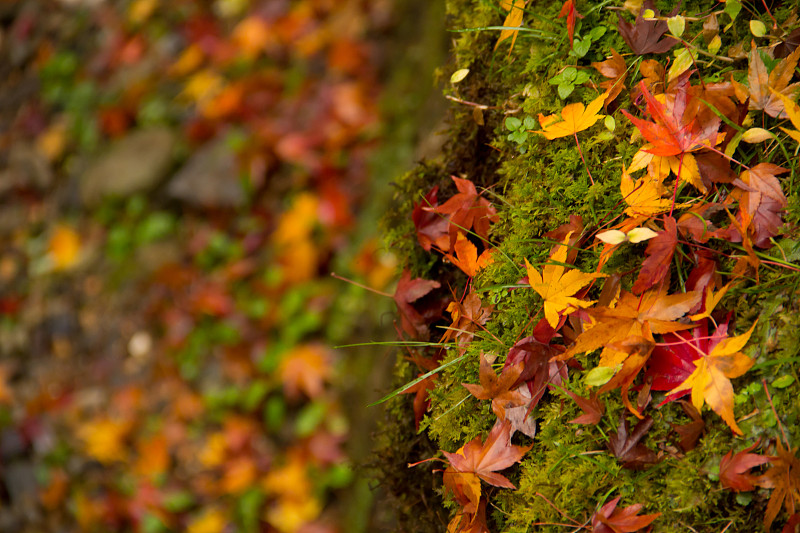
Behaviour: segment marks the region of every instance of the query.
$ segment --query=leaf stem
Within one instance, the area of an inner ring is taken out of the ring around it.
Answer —
[[[573,132],[573,133],[576,143],[581,159],[583,162],[589,176],[592,185],[595,185],[595,183],[592,176],[588,166],[586,162],[580,145],[577,136],[577,132]]]

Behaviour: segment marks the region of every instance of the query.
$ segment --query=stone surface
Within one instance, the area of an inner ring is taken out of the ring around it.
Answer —
[[[163,180],[169,170],[172,160],[172,154],[175,143],[175,134],[167,128],[151,128],[136,131],[118,141],[104,154],[91,163],[83,176],[80,187],[82,202],[91,207],[98,205],[104,198],[115,197],[124,198],[139,193],[151,191]]]
[[[238,166],[234,152],[227,145],[223,139],[217,139],[206,144],[197,151],[171,180],[167,187],[167,194],[172,198],[196,207],[234,208],[244,205],[246,198],[242,186],[238,178]]]

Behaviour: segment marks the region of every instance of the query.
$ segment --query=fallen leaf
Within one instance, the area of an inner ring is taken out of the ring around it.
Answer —
[[[446,258],[470,277],[474,277],[479,272],[488,265],[494,262],[493,249],[487,248],[478,257],[477,247],[459,231],[453,249],[456,254],[445,254]]]
[[[520,461],[531,446],[510,445],[511,422],[498,420],[488,435],[485,442],[481,443],[480,436],[473,439],[455,453],[443,452],[453,469],[459,472],[473,473],[486,482],[497,487],[510,488],[517,488],[504,476],[496,472],[505,469]]]
[[[800,89],[800,83],[789,84],[800,59],[800,52],[797,48],[787,57],[783,58],[769,73],[761,56],[761,51],[753,43],[749,54],[748,87],[733,82],[737,97],[742,102],[749,101],[749,110],[760,110],[772,117],[784,119],[789,117],[780,96],[791,97]]]
[[[440,206],[430,207],[424,207],[423,210],[427,210],[440,215],[448,216],[450,221],[449,228],[450,241],[448,249],[442,251],[450,251],[455,243],[458,234],[473,229],[479,238],[484,242],[488,242],[488,234],[490,223],[496,222],[499,218],[495,209],[489,201],[479,195],[473,183],[469,180],[451,176],[459,192]]]
[[[285,393],[288,398],[297,398],[301,392],[311,399],[318,397],[323,392],[324,384],[332,375],[331,357],[326,348],[321,345],[313,344],[302,344],[295,347],[288,353],[283,356],[278,368],[278,375],[283,385]]]
[[[639,56],[651,53],[659,54],[667,52],[680,41],[671,36],[663,36],[668,30],[668,26],[665,20],[646,20],[643,13],[647,10],[651,10],[654,14],[653,19],[660,16],[659,10],[655,9],[652,0],[646,0],[633,24],[626,21],[620,17],[618,23],[618,31],[635,55]],[[677,14],[681,5],[677,5],[669,15],[670,17]]]
[[[672,394],[686,390],[691,390],[692,396],[692,403],[699,412],[705,402],[728,424],[735,433],[741,435],[742,431],[736,423],[733,411],[733,389],[729,379],[741,376],[754,364],[754,360],[740,352],[747,342],[755,327],[755,322],[750,330],[743,334],[732,338],[726,337],[711,347],[711,351],[707,353],[701,352],[700,357],[693,362],[697,369],[681,384],[670,392]]]
[[[677,244],[677,225],[674,217],[664,217],[664,230],[658,232],[657,236],[649,241],[645,254],[647,258],[643,261],[637,278],[631,290],[635,294],[640,294],[660,282],[667,276]]]
[[[602,62],[593,62],[591,65],[605,77],[609,79],[598,84],[599,88],[606,89],[607,95],[603,105],[607,108],[614,102],[624,88],[626,88],[625,83],[627,72],[627,66],[623,57],[616,52],[612,47],[611,49],[611,57]]]
[[[415,204],[412,213],[412,220],[415,226],[419,243],[426,251],[430,251],[432,247],[444,250],[449,248],[449,229],[450,221],[449,217],[439,214],[435,210],[438,205],[438,186],[436,186],[426,195],[423,200]],[[426,209],[424,208],[433,208],[434,210]]]
[[[497,376],[485,354],[481,354],[479,374],[480,385],[461,383],[478,400],[492,400],[492,408],[499,419],[505,419],[505,407],[513,407],[527,404],[528,400],[515,390],[510,389],[515,384],[523,369],[523,364],[519,363],[502,369],[500,376]]]
[[[686,453],[695,448],[699,439],[705,431],[705,424],[700,413],[691,403],[681,400],[679,402],[684,412],[691,418],[691,422],[682,425],[672,424],[672,429],[677,433],[680,438],[678,445],[683,452]]]
[[[782,191],[777,175],[787,172],[789,170],[770,163],[760,163],[743,172],[738,180],[734,180],[733,184],[739,189],[736,193],[739,197],[739,217],[742,230],[752,234],[752,241],[754,245],[762,248],[771,247],[770,239],[779,233],[783,223],[780,212],[787,206],[787,200]]]
[[[576,17],[583,18],[583,15],[577,12],[575,4],[575,0],[565,0],[558,15],[558,18],[566,17],[567,32],[570,42],[570,47],[572,47],[574,34],[575,22]]]
[[[404,270],[399,281],[393,297],[400,314],[402,330],[414,339],[427,339],[429,329],[428,324],[441,316],[441,307],[437,311],[426,305],[418,310],[419,302],[433,290],[440,287],[440,282],[419,278],[411,279],[410,270]]]
[[[521,26],[523,19],[526,0],[501,0],[501,5],[505,10],[509,12],[502,25],[507,28],[517,28]],[[513,49],[519,30],[515,29],[502,29],[494,50],[496,50],[500,43],[506,39],[511,38],[511,45],[509,51],[509,55]]]
[[[769,462],[770,458],[759,454],[749,453],[759,445],[758,441],[751,446],[734,454],[732,449],[720,460],[719,474],[720,481],[725,488],[738,492],[755,490],[755,483],[757,476],[749,473],[752,468]]]
[[[767,472],[752,481],[759,487],[772,489],[764,518],[764,524],[765,530],[769,531],[772,524],[781,508],[783,506],[791,517],[797,513],[800,502],[800,461],[797,457],[797,448],[791,449],[785,448],[779,440],[777,446],[777,454],[768,458],[772,466]]]
[[[640,443],[641,440],[653,425],[653,419],[649,416],[644,417],[631,432],[629,423],[623,410],[618,428],[616,433],[609,436],[608,447],[612,454],[619,459],[623,467],[634,470],[640,470],[649,465],[659,462],[658,456],[651,450]]]
[[[566,315],[580,308],[587,308],[595,302],[577,299],[573,295],[595,279],[607,276],[601,273],[584,273],[576,269],[567,269],[563,264],[567,260],[568,237],[558,246],[549,263],[544,266],[541,274],[525,260],[530,286],[544,299],[544,315],[551,327],[556,328],[562,314]]]
[[[542,131],[535,131],[544,135],[546,139],[551,140],[562,137],[575,135],[578,132],[588,129],[605,115],[599,114],[608,93],[603,93],[586,106],[580,102],[567,105],[561,110],[560,115],[556,114],[545,116],[539,113],[538,117]]]
[[[795,130],[791,130],[781,127],[782,130],[799,143],[800,143],[800,117],[800,106],[786,96],[776,92],[777,93],[772,93],[779,98],[783,102],[785,111],[792,124],[795,128]]]
[[[617,497],[605,504],[593,515],[591,520],[592,526],[592,533],[632,533],[640,530],[648,526],[662,514],[658,513],[646,515],[637,515],[644,505],[638,503],[621,509],[616,509],[621,497]]]
[[[596,392],[592,392],[588,398],[582,397],[571,391],[566,392],[577,404],[584,414],[581,415],[567,422],[573,424],[581,424],[596,425],[601,419],[605,411],[605,405],[598,400]]]

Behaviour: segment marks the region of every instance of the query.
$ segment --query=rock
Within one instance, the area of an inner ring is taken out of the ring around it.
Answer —
[[[105,153],[90,164],[81,181],[81,197],[85,205],[92,207],[98,205],[104,198],[115,197],[124,198],[139,193],[149,192],[159,185],[168,172],[172,159],[172,154],[175,143],[175,134],[167,128],[150,128],[136,131],[118,141]]]
[[[243,206],[246,200],[244,191],[238,178],[238,166],[235,155],[227,145],[224,139],[216,139],[206,144],[197,151],[171,180],[167,187],[167,194],[172,198],[197,207],[233,208]]]

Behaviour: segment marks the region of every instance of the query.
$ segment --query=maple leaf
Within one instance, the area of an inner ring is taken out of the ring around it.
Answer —
[[[481,270],[488,265],[494,262],[493,249],[485,249],[478,257],[477,247],[459,231],[453,248],[456,255],[448,254],[444,254],[446,258],[470,277],[474,277]]]
[[[676,156],[717,144],[717,135],[721,119],[717,116],[703,116],[701,121],[699,115],[700,106],[691,91],[687,76],[683,76],[673,90],[674,96],[661,102],[651,94],[642,81],[639,87],[645,99],[647,110],[655,122],[651,122],[635,117],[625,110],[621,111],[635,125],[642,135],[653,146],[645,151],[660,156]]]
[[[412,220],[415,226],[419,243],[428,252],[434,246],[440,249],[445,249],[449,247],[448,229],[450,222],[449,218],[436,213],[436,212],[424,209],[426,207],[430,207],[434,208],[438,207],[438,186],[434,186],[429,192],[422,201],[415,204],[412,212]]]
[[[447,311],[451,313],[452,320],[452,324],[443,335],[440,342],[445,343],[454,337],[458,342],[460,350],[464,348],[472,339],[476,330],[487,322],[490,315],[493,310],[493,306],[483,307],[480,297],[477,293],[473,291],[463,298],[463,303],[455,301],[451,302],[447,307]]]
[[[570,42],[570,47],[573,47],[573,41],[576,17],[583,19],[583,15],[577,12],[574,0],[565,0],[558,15],[558,18],[566,17],[567,32]]]
[[[800,503],[800,460],[797,456],[797,448],[791,449],[785,448],[779,440],[777,446],[777,455],[768,457],[772,466],[767,472],[755,479],[754,483],[760,487],[773,489],[764,517],[764,527],[768,532],[782,505],[791,517],[796,514]]]
[[[758,441],[751,446],[734,454],[732,449],[721,459],[719,469],[719,477],[723,487],[738,492],[747,491],[751,491],[755,489],[754,481],[758,478],[748,472],[753,468],[769,462],[769,457],[757,454],[749,453],[759,445]]]
[[[509,12],[502,25],[507,28],[516,28],[520,27],[523,20],[524,12],[524,8],[527,0],[501,0],[501,7]],[[502,29],[494,50],[496,50],[500,43],[506,39],[511,38],[511,45],[509,51],[509,56],[513,49],[519,30],[515,29]]]
[[[510,445],[511,422],[498,420],[488,435],[485,442],[481,443],[480,437],[474,438],[455,453],[443,452],[453,469],[459,472],[473,473],[489,484],[499,487],[508,488],[516,488],[507,478],[496,472],[509,467],[518,462],[532,446]]]
[[[741,190],[734,192],[739,198],[741,230],[752,233],[752,240],[754,245],[760,247],[769,247],[773,244],[769,240],[778,234],[783,223],[779,212],[787,206],[787,200],[782,191],[777,176],[789,170],[770,163],[760,163],[741,173],[740,178],[732,183]]]
[[[653,424],[653,420],[649,415],[640,420],[631,433],[630,425],[623,412],[620,418],[620,422],[616,433],[609,436],[608,447],[612,454],[621,461],[623,467],[634,470],[644,469],[647,465],[658,463],[659,459],[655,452],[644,446],[640,442]]]
[[[638,276],[632,288],[633,294],[639,294],[663,280],[667,275],[677,244],[677,225],[674,217],[664,217],[664,230],[658,232],[657,236],[649,241],[644,254],[648,256],[643,262]]]
[[[422,208],[440,215],[449,216],[450,222],[449,228],[450,240],[449,246],[451,250],[459,233],[473,229],[478,236],[484,241],[488,240],[488,232],[491,222],[496,222],[499,218],[495,209],[489,201],[479,195],[473,183],[469,180],[451,176],[459,192],[440,206]]]
[[[729,380],[741,376],[754,364],[754,360],[740,352],[747,342],[755,327],[755,322],[750,330],[743,334],[732,338],[727,337],[721,340],[707,353],[701,352],[701,357],[693,362],[696,368],[688,378],[670,393],[674,393],[686,390],[691,390],[692,396],[692,403],[699,412],[705,402],[729,425],[735,433],[742,435],[741,431],[736,423],[733,411],[733,389]]]
[[[410,270],[404,270],[399,281],[393,297],[399,311],[403,330],[412,338],[421,339],[427,337],[428,331],[428,324],[441,316],[441,308],[437,310],[426,305],[421,311],[413,303],[418,302],[435,289],[441,287],[440,282],[421,278],[411,279]]]
[[[315,344],[306,344],[297,346],[284,356],[279,365],[278,372],[286,394],[290,398],[297,398],[301,390],[309,399],[317,398],[323,391],[325,382],[330,378],[332,371],[330,354],[324,346]]]
[[[611,79],[601,82],[598,86],[606,90],[607,94],[604,104],[607,109],[625,87],[625,82],[627,74],[627,67],[624,58],[611,47],[611,57],[602,62],[594,62],[590,64],[605,77]]]
[[[124,461],[127,456],[127,448],[125,442],[132,428],[132,424],[128,421],[114,420],[107,418],[102,418],[83,424],[78,431],[79,437],[84,441],[87,454],[102,463],[109,464],[118,461]]]
[[[800,121],[800,106],[784,95],[779,93],[773,93],[783,102],[785,111],[792,124],[797,129],[791,130],[781,127],[781,129],[799,143],[800,143]]]
[[[621,509],[616,509],[621,497],[617,497],[604,505],[593,515],[591,520],[592,526],[592,533],[632,533],[640,530],[648,526],[662,514],[658,513],[646,515],[637,515],[644,505],[638,503]]]
[[[625,209],[625,214],[631,217],[650,217],[670,210],[672,203],[671,199],[663,198],[667,191],[659,184],[646,176],[635,181],[633,179],[628,172],[623,169],[620,186],[623,199],[629,207]]]
[[[538,117],[542,130],[536,132],[544,135],[546,139],[551,140],[576,134],[581,131],[585,130],[592,126],[605,115],[599,114],[608,93],[603,93],[586,106],[582,103],[578,102],[567,105],[560,111],[560,117],[556,114],[544,116],[539,112]]]
[[[618,30],[627,44],[635,54],[640,56],[650,53],[660,54],[668,51],[679,42],[671,36],[663,36],[669,30],[665,20],[644,20],[644,10],[651,10],[655,13],[653,18],[658,18],[660,14],[659,10],[655,8],[652,0],[646,0],[633,24],[619,18],[618,25]],[[680,7],[679,3],[669,16],[673,16],[677,14]]]
[[[563,347],[549,343],[550,339],[538,334],[534,330],[534,335],[521,339],[510,349],[505,362],[506,367],[520,363],[524,366],[517,382],[526,382],[531,396],[528,410],[533,409],[541,399],[549,385],[558,385],[567,379],[568,373],[566,363],[552,360],[554,356],[560,354]],[[545,318],[539,323],[550,327]]]
[[[581,415],[567,422],[573,424],[583,424],[596,425],[601,419],[605,411],[605,405],[598,400],[596,391],[587,398],[582,397],[571,391],[567,390],[566,392],[577,404],[584,414]]]
[[[443,473],[443,481],[445,486],[458,504],[461,506],[461,513],[466,514],[474,514],[478,511],[481,494],[480,480],[476,474],[469,472],[460,472],[455,470],[452,466],[448,466]]]
[[[677,433],[680,438],[678,445],[684,453],[685,453],[695,448],[700,437],[705,432],[705,424],[699,412],[691,403],[681,400],[679,402],[684,412],[691,418],[691,422],[682,425],[672,424],[672,429]]]
[[[606,277],[606,274],[598,273],[584,273],[576,269],[567,269],[563,264],[567,260],[568,240],[569,236],[556,249],[551,258],[551,262],[545,265],[541,274],[531,266],[527,259],[525,261],[530,285],[544,300],[544,315],[551,327],[556,328],[559,321],[559,314],[568,314],[580,308],[587,308],[595,302],[577,299],[573,295],[593,280],[602,277]]]
[[[80,258],[81,248],[81,239],[77,232],[71,227],[64,225],[58,225],[53,232],[48,242],[48,254],[52,259],[56,270],[65,270],[70,268],[76,264]]]
[[[787,57],[781,60],[769,73],[758,48],[752,43],[749,55],[748,86],[746,87],[734,81],[734,88],[738,99],[742,102],[749,102],[748,106],[750,110],[761,110],[771,117],[785,119],[788,115],[780,96],[791,97],[800,89],[800,83],[789,84],[800,59],[800,49],[796,49]]]
[[[474,397],[480,400],[492,399],[492,409],[500,419],[505,419],[505,407],[510,406],[519,406],[528,402],[518,391],[511,389],[522,372],[524,364],[520,363],[502,368],[500,376],[496,375],[486,355],[482,353],[481,358],[479,372],[480,385],[461,383]]]

